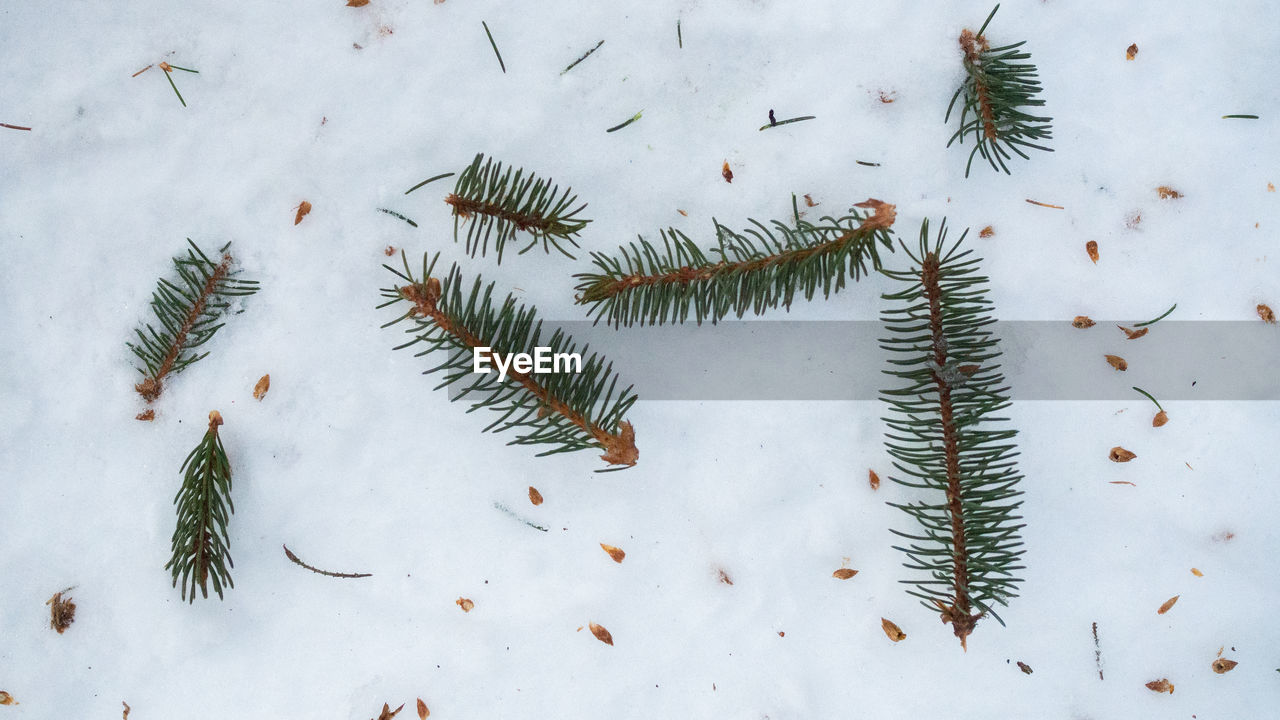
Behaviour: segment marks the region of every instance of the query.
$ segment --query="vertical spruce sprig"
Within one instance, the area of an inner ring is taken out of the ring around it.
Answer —
[[[893,504],[918,520],[920,527],[914,532],[892,531],[911,543],[898,549],[907,554],[906,567],[925,575],[904,581],[916,587],[909,592],[951,624],[963,647],[979,619],[989,614],[1003,624],[995,609],[1016,595],[1021,549],[1018,482],[1022,477],[1016,466],[1015,430],[1006,425],[1007,419],[993,415],[1011,405],[1000,369],[997,339],[989,329],[991,303],[985,296],[987,279],[977,274],[979,261],[960,249],[964,238],[948,245],[945,220],[934,241],[930,241],[928,220],[923,221],[918,249],[903,248],[915,266],[909,271],[884,271],[885,276],[904,284],[903,290],[882,297],[898,306],[885,311],[882,319],[890,336],[882,340],[882,348],[894,354],[888,374],[905,382],[881,392],[893,415],[887,418],[886,446],[900,475],[890,477],[901,485],[922,491],[920,500]]]
[[[229,571],[233,564],[229,552],[228,519],[234,508],[230,495],[232,476],[230,465],[218,431],[223,422],[220,412],[212,411],[209,415],[208,429],[201,442],[187,457],[181,469],[184,473],[182,487],[174,498],[177,509],[177,525],[172,537],[172,557],[164,569],[171,571],[174,587],[181,583],[182,598],[194,603],[196,588],[200,590],[202,597],[208,598],[207,582],[212,580],[214,590],[222,600],[224,588],[234,587]]]
[[[135,330],[138,341],[125,343],[142,363],[138,369],[145,378],[134,387],[148,404],[159,398],[168,375],[179,373],[208,354],[197,352],[223,325],[222,318],[235,297],[252,295],[258,291],[258,282],[237,279],[232,257],[227,252],[230,242],[220,249],[221,259],[216,263],[188,238],[189,249],[186,254],[173,259],[178,280],[160,279],[150,302],[160,328],[150,324]]]
[[[574,258],[561,244],[561,240],[577,248],[576,236],[592,221],[578,217],[586,203],[576,206],[577,196],[567,187],[562,193],[556,185],[522,169],[516,170],[484,157],[482,153],[476,155],[471,165],[460,173],[454,191],[444,199],[451,207],[454,218],[454,237],[458,238],[461,224],[466,223],[466,251],[473,257],[486,254],[491,239],[500,264],[506,244],[514,239],[518,231],[531,235],[529,243],[518,254],[524,254],[541,243],[545,252],[550,253],[553,248],[570,258]]]
[[[944,121],[948,122],[958,100],[963,97],[960,114],[960,125],[947,144],[964,143],[967,136],[976,142],[966,165],[965,176],[969,175],[975,156],[980,155],[995,169],[1011,173],[1005,161],[1014,153],[1029,160],[1023,148],[1053,151],[1039,142],[1051,138],[1051,118],[1028,114],[1023,108],[1042,107],[1045,101],[1038,96],[1041,90],[1036,66],[1028,62],[1031,54],[1018,51],[1025,41],[991,49],[984,32],[999,8],[998,3],[977,33],[965,28],[959,38],[966,78],[951,100]]]

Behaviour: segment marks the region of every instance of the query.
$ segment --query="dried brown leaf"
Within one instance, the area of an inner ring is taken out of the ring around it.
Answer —
[[[376,720],[392,720],[403,708],[405,704],[401,704],[396,710],[392,711],[387,703],[384,703],[384,707]],[[363,0],[366,4],[369,0]],[[353,2],[358,0],[350,0]]]
[[[1224,658],[1219,657],[1212,662],[1211,667],[1216,674],[1224,674],[1235,668],[1238,664],[1238,662]]]
[[[626,554],[622,549],[608,544],[600,543],[600,547],[617,563],[622,563],[626,555]]]
[[[1153,427],[1161,427],[1167,423],[1169,418],[1165,410],[1160,410],[1153,418],[1152,423]]]
[[[470,598],[460,597],[454,602],[465,612],[469,612],[473,609],[475,604]]]
[[[1180,595],[1175,595],[1163,603],[1158,609],[1157,614],[1163,615],[1173,607],[1179,599]]]
[[[260,401],[268,391],[270,386],[270,378],[269,374],[264,374],[255,385],[253,392],[253,396],[255,399]]]
[[[880,486],[881,481],[877,473],[873,470],[869,469],[868,473],[869,477],[869,484],[872,490],[878,490]]]
[[[1259,316],[1263,321],[1269,324],[1276,324],[1276,318],[1273,310],[1267,304],[1259,304],[1256,309]]]
[[[310,202],[303,200],[297,208],[297,211],[295,217],[295,225],[297,225],[301,222],[303,218],[311,212],[312,206]]]
[[[68,588],[54,594],[46,603],[50,608],[50,627],[60,634],[64,633],[75,620],[76,605],[70,596],[64,598],[64,594],[72,588]]]
[[[1126,60],[1131,61],[1135,59],[1138,52],[1138,46],[1135,44],[1131,44],[1126,50]]]
[[[1161,199],[1178,199],[1184,196],[1181,193],[1168,186],[1159,186],[1156,190]]]
[[[1119,446],[1111,448],[1109,455],[1109,459],[1118,463],[1128,462],[1137,457],[1136,454]]]
[[[541,505],[544,501],[543,497],[539,491],[533,486],[529,486],[528,491],[528,496],[532,505],[537,506]]]
[[[979,237],[984,238],[989,238],[994,236],[995,232],[992,226],[988,225],[982,229],[979,233]]]
[[[1203,577],[1203,572],[1198,569],[1193,567],[1192,569],[1191,567],[1191,572],[1194,576],[1199,577]]]
[[[849,579],[857,575],[859,571],[849,568],[841,568],[836,570],[832,573],[832,577],[843,580]]]
[[[727,183],[732,183],[734,175],[730,168],[729,164],[726,160],[723,164],[722,171],[722,175]]]
[[[1033,673],[1032,667],[1021,661],[1017,661],[1016,663],[1020,670],[1025,674],[1029,675]]]
[[[1122,357],[1114,355],[1108,354],[1104,356],[1110,365],[1118,371],[1126,371],[1128,367],[1127,362]]]
[[[8,692],[0,690],[0,704],[5,706],[17,704],[17,702]]]
[[[424,701],[420,697],[417,700],[417,710],[420,720],[425,720],[430,716],[430,712]],[[444,1],[442,0],[437,0],[437,4]]]
[[[859,225],[859,229],[890,229],[896,220],[896,206],[870,197],[867,201],[854,204],[855,207],[873,210],[873,215],[862,220]]]
[[[155,418],[155,413],[154,409],[148,409],[135,416],[135,419],[142,421],[153,421]]]
[[[1074,318],[1072,322],[1073,327],[1080,329],[1085,329],[1092,327],[1096,324],[1090,317],[1081,315]]]
[[[1145,327],[1136,330],[1117,325],[1117,327],[1123,331],[1129,340],[1141,338],[1149,332],[1149,328]]]
[[[1089,257],[1095,265],[1099,261],[1098,242],[1091,240],[1086,243],[1086,251]]]
[[[906,638],[906,634],[893,622],[887,619],[882,617],[882,628],[888,638],[895,643],[900,641]]]
[[[1148,689],[1158,693],[1165,693],[1172,694],[1174,691],[1174,685],[1169,682],[1167,678],[1163,678],[1158,680],[1152,681],[1144,684]]]
[[[614,643],[610,632],[604,627],[593,622],[590,622],[588,627],[592,633],[597,639],[606,644],[612,646]]]

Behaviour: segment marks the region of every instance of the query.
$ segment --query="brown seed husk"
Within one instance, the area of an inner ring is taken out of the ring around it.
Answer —
[[[1025,674],[1029,675],[1033,673],[1032,667],[1021,661],[1017,661],[1017,665],[1021,671]]]
[[[391,720],[402,710],[404,706],[403,704],[393,711],[389,708],[389,704],[384,703],[384,707],[376,720]],[[368,2],[368,0],[363,0],[363,2]]]
[[[1126,60],[1131,61],[1135,59],[1138,52],[1138,46],[1135,44],[1131,44],[1126,50]]]
[[[1126,361],[1122,357],[1114,355],[1108,354],[1104,356],[1109,364],[1118,371],[1126,371],[1128,366]]]
[[[896,220],[896,205],[884,202],[874,198],[870,198],[864,202],[856,203],[854,207],[874,210],[872,216],[860,220],[859,229],[890,229]]]
[[[980,238],[989,238],[993,236],[995,232],[992,226],[988,225],[981,230],[979,234]]]
[[[1193,567],[1192,569],[1191,567],[1191,572],[1194,576],[1199,577],[1204,577],[1203,572],[1198,569]]]
[[[465,612],[469,612],[473,609],[475,604],[470,598],[460,597],[454,602]]]
[[[1135,453],[1127,450],[1122,447],[1118,446],[1112,448],[1109,454],[1109,459],[1114,462],[1121,463],[1128,462],[1137,457]]]
[[[1073,327],[1080,329],[1085,329],[1092,327],[1096,324],[1090,317],[1081,315],[1074,318],[1072,322]]]
[[[1149,332],[1149,328],[1144,327],[1136,330],[1117,325],[1117,327],[1123,331],[1129,340],[1141,338]]]
[[[270,378],[269,374],[266,374],[261,377],[255,385],[253,392],[253,396],[255,399],[260,401],[268,391],[270,386]]]
[[[1168,186],[1160,186],[1156,189],[1160,199],[1177,199],[1183,197],[1181,193]]]
[[[895,643],[900,641],[906,638],[906,634],[893,622],[887,619],[882,617],[882,628],[888,638]]]
[[[361,7],[365,6],[369,4],[370,0],[347,0],[347,7]]]
[[[417,700],[417,710],[420,720],[425,720],[430,716],[430,712],[424,701],[420,697]]]
[[[1095,265],[1099,260],[1098,242],[1091,240],[1086,243],[1086,251],[1089,257]]]
[[[1224,674],[1235,668],[1238,664],[1238,662],[1223,658],[1216,658],[1211,665],[1211,667],[1216,674]]]
[[[1167,678],[1163,678],[1158,680],[1152,681],[1145,684],[1148,689],[1158,693],[1165,693],[1172,694],[1174,691],[1174,685],[1169,682]]]
[[[544,501],[543,497],[539,491],[533,486],[529,486],[528,491],[528,496],[532,505],[537,506],[541,505]]]
[[[832,575],[835,579],[847,580],[857,575],[859,571],[848,568],[841,568],[834,571]]]
[[[872,490],[878,490],[880,486],[881,482],[879,477],[877,473],[873,470],[869,470],[869,484]]]
[[[600,547],[617,563],[622,563],[626,555],[626,554],[622,549],[608,544],[600,543]]]
[[[614,643],[610,632],[604,627],[593,622],[589,622],[589,628],[592,633],[597,639],[606,644],[612,646]]]
[[[5,706],[17,704],[17,701],[13,699],[12,695],[5,691],[0,690],[0,704]]]
[[[734,175],[730,168],[729,164],[726,160],[723,164],[722,171],[722,175],[727,183],[732,183]]]
[[[1161,409],[1154,417],[1152,423],[1153,427],[1161,427],[1168,423],[1168,416],[1166,412]]]
[[[299,224],[305,216],[309,214],[312,208],[312,206],[310,202],[303,200],[297,208],[297,211],[295,217],[295,226]]]
[[[718,569],[718,577],[719,581],[730,586],[734,585],[733,581],[724,569]]]
[[[154,409],[148,409],[139,414],[134,418],[140,421],[153,421],[155,418],[155,413]]]
[[[1275,314],[1269,306],[1265,304],[1259,304],[1256,309],[1259,316],[1263,321],[1269,324],[1276,324],[1276,319]]]
[[[1157,614],[1163,615],[1171,609],[1177,602],[1180,596],[1176,595],[1164,602],[1158,609]]]

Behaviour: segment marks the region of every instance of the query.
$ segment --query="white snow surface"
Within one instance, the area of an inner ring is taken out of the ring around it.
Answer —
[[[898,205],[898,236],[911,242],[923,217],[972,228],[1000,320],[1150,319],[1176,301],[1178,320],[1254,320],[1258,302],[1280,308],[1277,254],[1280,104],[1272,78],[1280,36],[1274,3],[1006,1],[987,32],[995,43],[1027,40],[1043,82],[1055,151],[1013,163],[1011,177],[980,166],[963,178],[968,148],[948,148],[943,113],[963,74],[956,36],[986,18],[990,3],[690,1],[517,3],[446,1],[176,3],[134,1],[0,4],[0,121],[33,130],[0,129],[0,683],[19,704],[0,708],[5,718],[115,718],[127,701],[133,718],[367,718],[422,697],[435,718],[1271,718],[1280,700],[1280,625],[1275,621],[1280,408],[1273,402],[1166,402],[1171,423],[1152,429],[1150,402],[1016,402],[1025,501],[1026,581],[999,623],[982,621],[963,652],[948,626],[906,594],[894,535],[914,521],[885,503],[913,497],[890,480],[873,492],[866,470],[892,475],[879,402],[639,402],[630,413],[641,454],[636,468],[600,476],[594,452],[535,458],[435,387],[376,306],[389,244],[417,259],[430,250],[534,304],[548,320],[582,320],[570,275],[590,268],[584,250],[604,250],[671,224],[710,246],[712,216],[731,226],[789,216],[793,192],[836,212],[872,196]],[[477,151],[572,186],[590,206],[578,260],[538,254],[470,259],[453,240],[444,180],[405,197],[414,182],[465,167]],[[208,250],[229,241],[242,269],[263,286],[210,344],[211,355],[171,381],[147,424],[126,339],[149,317],[149,293],[190,237]],[[225,598],[183,603],[165,571],[182,464],[216,408],[234,470],[233,581]],[[874,320],[892,283],[878,276],[774,318]],[[46,598],[71,585],[77,620],[62,636],[49,629]],[[308,573],[284,557],[284,543],[312,565],[373,575],[348,581]],[[172,74],[188,106],[184,109],[152,62],[199,69]],[[768,112],[818,119],[759,132]],[[1221,676],[1209,669],[1220,648],[1240,666]],[[880,630],[883,616],[908,634],[896,645]],[[490,27],[508,69],[501,72],[480,22]],[[1107,460],[1115,444],[1138,453],[1127,465]],[[560,71],[603,38],[605,45],[566,75]],[[1105,679],[1099,680],[1091,624],[1097,622]],[[272,390],[258,403],[250,391],[265,372]],[[1143,687],[1161,677],[1176,684],[1172,696]],[[612,648],[590,635],[592,621],[612,632]],[[293,208],[306,199],[315,209],[296,227]],[[1184,198],[1159,201],[1158,185],[1174,186]],[[1083,251],[1087,239],[1101,245],[1096,266]],[[598,544],[626,550],[617,565]],[[856,578],[831,578],[846,560]],[[534,530],[494,506],[551,529]],[[604,132],[642,109],[638,123]]]

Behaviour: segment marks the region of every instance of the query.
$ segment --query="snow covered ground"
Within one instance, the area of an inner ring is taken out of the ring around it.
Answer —
[[[1277,255],[1280,102],[1272,81],[1280,28],[1273,4],[1005,2],[987,34],[997,43],[1026,40],[1041,73],[1056,149],[1015,164],[1010,177],[979,167],[963,178],[967,148],[946,148],[945,107],[962,78],[957,34],[987,17],[989,3],[675,1],[639,3],[376,0],[358,9],[334,0],[305,3],[0,3],[0,124],[0,152],[0,688],[15,699],[0,718],[60,718],[155,718],[366,718],[421,697],[437,718],[1269,718],[1280,701],[1280,627],[1275,620],[1280,404],[1202,399],[1168,402],[1169,425],[1150,427],[1151,403],[1135,393],[1104,401],[1015,403],[1025,481],[1026,582],[999,624],[981,622],[963,653],[948,627],[906,595],[891,529],[908,527],[900,485],[867,486],[867,469],[890,475],[878,402],[644,402],[631,410],[641,457],[635,469],[600,476],[591,452],[543,458],[478,430],[488,421],[447,400],[376,312],[386,247],[437,252],[534,304],[548,320],[582,321],[571,274],[589,269],[586,257],[468,258],[452,239],[445,180],[405,197],[404,189],[433,174],[461,170],[478,151],[572,186],[589,205],[584,250],[604,250],[671,224],[710,246],[711,224],[787,218],[793,192],[836,212],[872,196],[898,205],[898,236],[910,240],[925,216],[973,229],[1000,319],[1065,322],[1089,314],[1121,355],[1131,350],[1113,323],[1150,319],[1177,302],[1171,321],[1255,321],[1258,303],[1280,307]],[[211,250],[225,242],[262,289],[211,343],[212,355],[173,380],[146,424],[126,339],[147,316],[150,291],[189,237]],[[235,586],[224,599],[182,603],[165,570],[180,466],[217,408],[236,476],[231,536]],[[876,276],[776,320],[875,320],[891,282]],[[1160,387],[1157,359],[1132,363],[1124,379],[1161,397],[1186,396],[1186,388]],[[79,611],[64,635],[49,629],[48,597],[69,585]],[[285,558],[284,543],[312,565],[373,576],[340,580],[310,573]],[[817,119],[759,132],[769,113]],[[182,104],[153,63],[198,69],[174,74]],[[1220,650],[1240,666],[1221,676],[1209,668]],[[1274,356],[1253,358],[1253,373],[1275,375]],[[908,638],[891,643],[880,618],[896,621]],[[1138,453],[1129,464],[1107,460],[1116,444]],[[603,38],[605,45],[567,74],[560,71]],[[501,71],[480,21],[487,22],[507,68]],[[250,393],[265,372],[272,388],[260,403]],[[613,647],[591,637],[589,622],[609,629]],[[1177,687],[1171,696],[1143,686],[1164,677]],[[627,551],[620,565],[600,550],[603,542]],[[295,208],[305,199],[314,210],[295,227]],[[1156,187],[1173,186],[1183,198],[1159,200]],[[1098,382],[1116,381],[1099,356]],[[831,578],[846,561],[857,577]],[[639,122],[605,133],[640,110]]]

